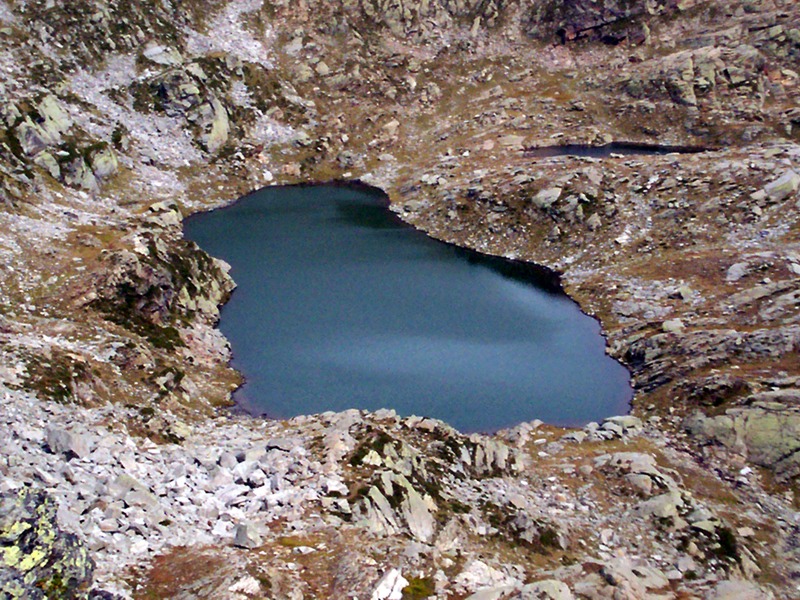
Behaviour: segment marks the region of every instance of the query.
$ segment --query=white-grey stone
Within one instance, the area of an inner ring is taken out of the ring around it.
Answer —
[[[516,599],[523,600],[574,600],[574,597],[568,585],[562,581],[554,580],[544,580],[524,586],[518,596],[513,597]]]
[[[705,600],[772,600],[775,596],[769,591],[763,589],[753,582],[737,580],[727,580],[719,583],[705,595]]]
[[[776,203],[786,199],[796,192],[800,187],[800,174],[792,170],[788,170],[777,179],[764,187],[764,190],[769,198]]]
[[[378,583],[371,596],[371,600],[402,600],[403,594],[402,590],[410,584],[402,575],[400,570],[392,568],[384,575]]]
[[[481,589],[467,597],[466,600],[499,600],[502,598],[508,598],[515,590],[515,586],[495,586],[492,587]]]
[[[673,491],[657,496],[638,505],[636,509],[641,516],[652,516],[662,519],[678,516],[678,507],[683,506],[683,500],[678,492]]]
[[[549,188],[539,191],[531,201],[538,207],[544,209],[548,208],[554,204],[560,197],[562,192],[562,188],[555,187],[553,188]]]
[[[671,319],[663,322],[662,326],[662,330],[667,333],[678,333],[682,331],[685,327],[684,323],[679,319]]]
[[[236,526],[234,538],[234,545],[244,548],[252,549],[262,545],[262,538],[258,533],[254,525],[247,523],[242,523]]]
[[[85,438],[79,434],[59,428],[52,427],[47,429],[46,436],[46,442],[51,451],[56,454],[62,454],[83,458],[89,454],[89,447]]]

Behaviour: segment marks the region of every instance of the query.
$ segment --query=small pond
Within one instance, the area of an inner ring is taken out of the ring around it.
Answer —
[[[234,394],[237,404],[249,412],[280,418],[332,410],[393,408],[401,415],[417,414],[441,419],[464,431],[491,431],[535,418],[552,424],[575,425],[627,412],[631,395],[628,371],[606,355],[598,323],[580,312],[576,304],[556,289],[553,277],[532,266],[481,255],[438,242],[404,224],[386,208],[386,197],[374,191],[342,186],[322,185],[302,187],[275,187],[262,189],[223,209],[189,218],[185,225],[186,236],[212,255],[229,262],[238,287],[222,311],[220,328],[233,345],[233,365],[243,373],[247,383]]]
[[[629,142],[613,142],[603,145],[568,144],[525,148],[524,155],[530,158],[546,158],[564,156],[571,156],[597,158],[607,158],[617,156],[640,156],[678,154],[694,154],[709,151],[710,148],[695,146],[685,146],[663,145]]]

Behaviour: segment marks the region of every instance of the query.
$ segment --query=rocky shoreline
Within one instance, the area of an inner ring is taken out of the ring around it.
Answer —
[[[204,2],[14,2],[0,1],[0,118],[0,339],[2,522],[0,579],[27,596],[85,597],[97,581],[95,597],[439,598],[793,598],[798,590],[799,349],[800,214],[799,77],[800,11],[791,0],[644,2],[382,2],[235,2],[209,8]],[[540,264],[560,273],[565,290],[601,322],[612,355],[632,369],[636,394],[631,415],[571,432],[530,423],[490,438],[464,436],[433,420],[351,412],[273,422],[224,414],[239,377],[228,365],[231,350],[215,326],[219,308],[234,287],[226,266],[182,239],[181,218],[223,204],[265,184],[361,179],[386,191],[399,217],[437,238],[479,251]],[[556,143],[601,145],[614,141],[716,149],[689,155],[534,158],[524,149]]]

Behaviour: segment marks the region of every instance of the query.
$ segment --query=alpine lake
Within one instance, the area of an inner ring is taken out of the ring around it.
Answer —
[[[627,412],[632,394],[628,370],[605,354],[599,324],[560,291],[555,275],[534,265],[485,255],[436,241],[406,225],[388,207],[386,196],[374,190],[344,184],[264,188],[225,208],[190,217],[185,223],[185,235],[207,252],[230,263],[237,289],[222,310],[220,328],[233,347],[233,365],[245,376],[245,383],[234,395],[237,405],[248,412],[278,418],[329,411],[392,408],[405,417],[413,414],[441,419],[465,432],[490,432],[536,418],[554,425],[578,425]]]

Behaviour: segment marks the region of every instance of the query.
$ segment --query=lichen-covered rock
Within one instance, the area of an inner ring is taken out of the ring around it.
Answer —
[[[64,181],[67,185],[83,189],[89,191],[96,191],[98,187],[97,181],[93,173],[82,156],[77,156],[67,162],[62,167],[62,172]]]
[[[90,157],[90,162],[92,171],[95,177],[101,179],[107,178],[116,173],[119,167],[118,160],[114,151],[110,146],[105,146],[92,153]]]
[[[33,159],[33,163],[44,169],[55,179],[60,178],[61,170],[57,160],[48,152],[42,151]]]
[[[765,401],[764,394],[751,396],[752,406],[730,409],[723,415],[708,417],[698,413],[688,419],[684,427],[701,442],[706,444],[713,443],[719,444],[731,451],[744,455],[753,463],[773,469],[780,478],[792,477],[800,473],[800,411],[777,402],[780,393],[772,393],[770,402]],[[792,395],[790,400],[795,400]]]
[[[0,588],[3,598],[34,600],[38,599],[87,598],[95,565],[88,552],[75,535],[63,532],[56,521],[56,507],[52,499],[42,492],[26,489],[15,492],[0,494]]]
[[[41,128],[55,141],[59,140],[61,135],[69,130],[72,125],[72,121],[62,108],[57,98],[53,95],[48,95],[38,105],[38,112],[41,118]]]
[[[205,140],[206,147],[210,153],[215,153],[221,149],[227,142],[230,130],[230,125],[227,111],[217,98],[213,98],[211,104],[213,111],[213,117],[210,124],[210,130]]]

